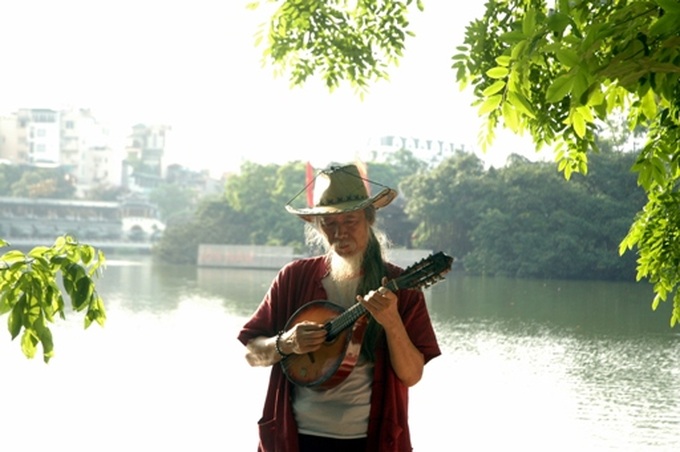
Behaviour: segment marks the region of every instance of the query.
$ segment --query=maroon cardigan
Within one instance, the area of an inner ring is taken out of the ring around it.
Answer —
[[[272,337],[282,330],[293,313],[306,302],[328,299],[321,280],[329,273],[324,256],[295,260],[283,268],[277,275],[260,305],[238,335],[238,340],[244,344],[258,336]],[[392,369],[384,337],[377,347],[368,430],[368,450],[383,452],[412,452],[408,420],[408,388],[401,382]],[[258,421],[260,440],[258,452],[298,452],[298,433],[292,407],[292,385],[283,373],[279,364],[272,367],[262,418]],[[423,355],[426,362],[441,354],[422,292],[414,289],[396,291],[399,299],[399,311],[411,340]],[[388,278],[393,279],[403,271],[398,267],[388,264]]]

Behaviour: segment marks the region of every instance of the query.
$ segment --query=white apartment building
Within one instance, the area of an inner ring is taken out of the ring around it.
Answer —
[[[60,146],[60,115],[58,111],[47,109],[21,109],[14,115],[2,118],[0,133],[3,137],[0,157],[19,163],[43,164],[54,165],[59,164]]]
[[[61,151],[60,162],[76,179],[79,193],[82,194],[97,186],[117,186],[121,184],[121,172],[122,150],[118,149],[113,145],[109,129],[104,125],[99,123],[88,109],[70,109],[62,112],[61,123]]]
[[[4,160],[17,164],[50,165],[61,165],[75,178],[79,196],[96,186],[119,186],[121,182],[123,151],[120,146],[113,145],[108,128],[99,123],[88,109],[70,109],[58,111],[49,109],[20,109],[16,113],[0,117],[0,160]]]
[[[150,125],[138,124],[132,127],[132,132],[127,138],[127,143],[125,151],[125,168],[123,178],[123,185],[137,192],[147,192],[159,184],[164,177],[167,169],[164,165],[164,160],[166,152],[167,139],[171,129],[168,125]]]

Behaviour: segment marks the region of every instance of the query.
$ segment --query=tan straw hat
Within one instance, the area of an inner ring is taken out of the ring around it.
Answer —
[[[336,214],[359,210],[372,205],[377,209],[387,206],[397,196],[397,192],[389,187],[383,186],[382,190],[373,197],[369,197],[367,189],[356,165],[348,165],[344,166],[333,166],[320,172],[314,181],[313,207],[295,209],[289,202],[286,206],[287,211],[297,215],[305,221],[311,221],[314,216]]]

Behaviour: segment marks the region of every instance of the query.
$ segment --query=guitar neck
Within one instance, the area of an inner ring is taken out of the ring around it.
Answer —
[[[341,333],[343,331],[351,326],[360,318],[368,312],[361,302],[357,302],[341,314],[327,323],[325,327],[327,331],[327,340],[331,340]],[[395,292],[398,288],[395,280],[391,280],[385,285],[389,289]]]

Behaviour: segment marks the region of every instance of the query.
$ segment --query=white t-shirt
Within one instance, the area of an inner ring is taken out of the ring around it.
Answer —
[[[333,388],[322,390],[296,386],[293,395],[293,408],[299,432],[304,434],[345,439],[350,439],[366,437],[370,410],[371,389],[374,364],[360,355],[357,363],[346,379]],[[347,308],[356,303],[354,297],[358,283],[358,279],[340,288],[328,277],[322,281],[331,302]]]

